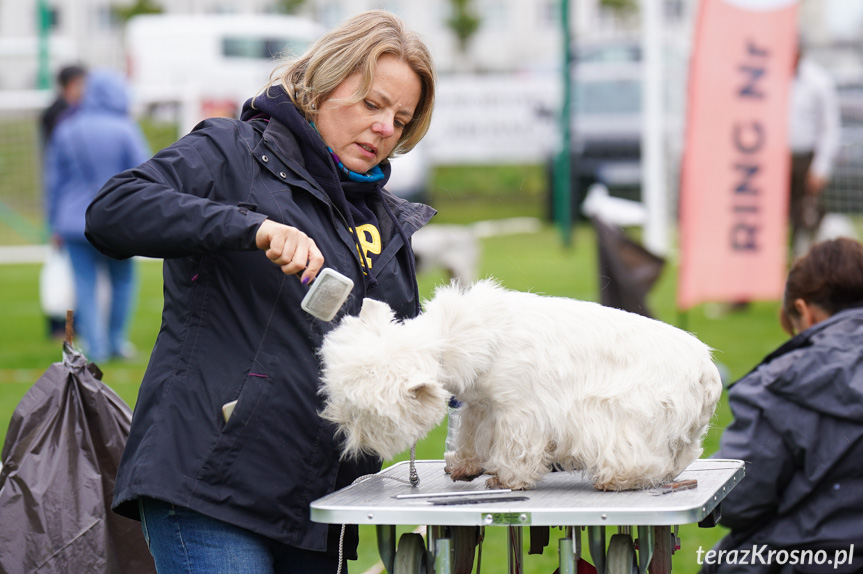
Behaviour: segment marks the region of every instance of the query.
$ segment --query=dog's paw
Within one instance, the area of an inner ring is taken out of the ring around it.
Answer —
[[[494,490],[506,488],[501,482],[498,477],[495,475],[487,479],[485,484],[487,489],[491,489]]]
[[[462,481],[469,482],[482,475],[483,474],[481,469],[472,469],[468,467],[450,467],[449,472],[450,476],[453,481]]]
[[[533,485],[526,483],[528,482],[518,481],[517,483],[509,484],[499,479],[497,475],[493,475],[488,479],[486,481],[486,488],[491,490],[508,489],[515,491],[522,490],[529,490],[533,488]]]
[[[628,490],[638,490],[640,486],[626,483],[615,482],[594,482],[593,486],[595,490],[606,492],[618,492]]]

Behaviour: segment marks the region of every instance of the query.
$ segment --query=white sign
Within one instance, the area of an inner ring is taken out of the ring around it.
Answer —
[[[439,77],[433,121],[423,144],[433,164],[535,163],[548,157],[558,144],[557,120],[560,84],[549,76],[485,75]]]

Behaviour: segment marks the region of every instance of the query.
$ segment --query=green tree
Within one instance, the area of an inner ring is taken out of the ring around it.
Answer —
[[[479,28],[480,24],[480,19],[476,14],[472,5],[474,0],[450,0],[452,7],[452,14],[447,20],[447,24],[455,35],[458,42],[459,50],[464,53],[471,38]]]
[[[277,0],[275,4],[275,9],[277,12],[289,14],[294,14],[298,13],[303,6],[307,0]]]
[[[116,6],[112,7],[113,16],[121,22],[125,24],[128,20],[134,16],[144,14],[159,14],[163,12],[163,8],[152,0],[135,0],[135,2],[127,6]]]

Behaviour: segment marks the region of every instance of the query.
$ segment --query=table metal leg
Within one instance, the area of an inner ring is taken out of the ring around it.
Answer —
[[[427,545],[430,552],[435,552],[436,548],[436,543],[438,539],[445,538],[447,537],[445,526],[433,525],[426,526],[426,535]]]
[[[448,528],[452,548],[453,574],[471,574],[473,570],[478,542],[480,528],[476,526],[452,526]]]
[[[573,550],[575,558],[577,562],[581,557],[583,549],[581,538],[582,527],[578,526],[573,526],[566,532],[568,532],[573,541]]]
[[[654,555],[655,541],[654,530],[654,526],[638,526],[638,541],[639,573],[646,574],[649,566]]]
[[[675,550],[676,544],[676,537],[672,532],[670,526],[654,526],[654,542],[655,550],[653,558],[648,566],[648,570],[650,574],[670,574],[672,567],[672,556]]]
[[[451,540],[447,538],[438,538],[435,543],[435,574],[452,574],[451,546]]]
[[[523,534],[522,527],[518,526],[508,526],[508,545],[509,549],[508,564],[510,574],[521,574],[524,572],[523,567]]]
[[[581,556],[581,526],[565,527],[565,536],[560,539],[559,544],[559,574],[576,574],[578,562]]]
[[[638,574],[669,574],[671,570],[671,555],[674,551],[674,535],[669,526],[638,526]],[[434,550],[434,574],[453,574],[453,540],[446,536],[445,527],[428,527],[428,547]],[[559,540],[559,574],[577,574],[577,565],[582,551],[581,526],[566,527],[566,535]],[[376,525],[378,551],[382,562],[387,572],[393,572],[396,554],[396,525]],[[598,574],[606,574],[607,563],[605,526],[588,526],[588,549]],[[523,574],[523,526],[508,526],[508,562],[509,574]]]
[[[588,526],[588,544],[590,555],[597,570],[597,574],[605,574],[606,554],[606,539],[604,526]]]
[[[394,563],[396,548],[396,529],[395,525],[376,525],[376,529],[378,550],[381,560],[387,572],[393,572],[394,568]]]
[[[559,574],[577,574],[577,560],[574,553],[573,542],[571,538],[567,537],[564,537],[559,540]]]

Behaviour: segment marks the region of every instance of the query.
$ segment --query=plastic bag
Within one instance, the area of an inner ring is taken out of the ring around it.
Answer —
[[[74,280],[71,262],[67,251],[52,244],[49,248],[42,268],[40,272],[39,285],[40,303],[44,314],[49,317],[65,317],[66,311],[74,308],[75,303]]]
[[[111,388],[100,380],[101,371],[81,353],[64,343],[63,362],[54,363],[30,388],[13,412],[0,456],[0,572],[7,574],[78,574],[155,574],[155,568],[139,522],[111,512],[115,476],[131,425],[131,409]]]

